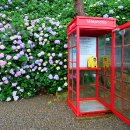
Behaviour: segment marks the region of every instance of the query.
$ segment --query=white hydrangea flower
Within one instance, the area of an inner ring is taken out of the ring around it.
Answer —
[[[50,56],[52,54],[48,53],[47,55]]]
[[[64,65],[64,68],[67,68],[67,65]]]
[[[18,86],[17,89],[20,90],[20,86]]]
[[[7,102],[11,101],[11,98],[10,97],[7,97],[6,101],[9,101]]]
[[[39,67],[38,66],[38,70],[41,70],[43,68]]]
[[[40,59],[41,64],[43,61],[43,59]]]
[[[19,96],[15,96],[13,97],[15,102],[16,101],[19,99]]]
[[[60,69],[59,65],[57,68],[56,66],[56,70],[60,70]]]
[[[68,86],[68,83],[66,82],[65,81],[64,86]]]
[[[54,58],[51,56],[48,58],[51,60]]]
[[[58,92],[62,91],[62,88],[60,87],[59,86],[57,90]]]
[[[52,53],[53,58],[55,55],[55,53]]]
[[[24,92],[24,89],[21,89],[18,91],[23,92]]]
[[[67,80],[67,77],[64,77],[64,80]]]

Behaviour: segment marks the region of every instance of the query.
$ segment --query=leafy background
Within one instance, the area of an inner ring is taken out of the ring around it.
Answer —
[[[67,50],[66,29],[67,25],[75,16],[73,4],[73,0],[64,0],[60,1],[58,0],[0,0],[0,101],[6,101],[17,100],[23,98],[27,98],[31,96],[36,95],[42,88],[46,89],[48,93],[54,93],[57,91],[61,91],[67,88]],[[130,8],[130,1],[120,0],[106,0],[102,1],[90,0],[84,0],[84,4],[86,15],[91,16],[108,17],[113,17],[117,19],[117,26],[130,21],[130,14],[129,16]]]

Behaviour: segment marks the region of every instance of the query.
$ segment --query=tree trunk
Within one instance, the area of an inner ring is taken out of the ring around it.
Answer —
[[[76,14],[76,15],[81,16],[85,16],[84,7],[83,0],[74,0],[74,6]]]

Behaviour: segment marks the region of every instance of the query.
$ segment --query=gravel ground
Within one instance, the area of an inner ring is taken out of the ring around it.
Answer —
[[[56,101],[54,96],[44,95],[41,96],[39,96],[31,98],[27,100],[24,99],[16,102],[0,102],[0,130],[130,130],[130,126],[122,122],[122,121],[112,114],[106,117],[90,119],[76,119],[74,115],[68,106],[65,100]]]

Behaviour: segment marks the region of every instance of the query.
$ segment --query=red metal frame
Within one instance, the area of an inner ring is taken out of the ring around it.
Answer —
[[[115,63],[116,55],[115,57],[116,51],[115,53],[116,45],[116,40],[115,42],[116,35],[115,33],[120,30],[130,27],[130,22],[125,24],[118,27],[116,27],[116,19],[110,18],[89,17],[77,16],[76,18],[72,20],[72,22],[68,24],[67,30],[68,40],[68,103],[70,107],[77,117],[82,116],[89,116],[102,115],[109,111],[107,110],[102,111],[84,112],[80,112],[80,102],[83,101],[96,100],[111,110],[112,112],[129,125],[130,125],[130,119],[129,119],[122,114],[126,111],[124,102],[126,101],[130,102],[129,100],[124,99],[124,57],[124,32],[123,30],[122,37],[122,60],[122,66],[121,64],[122,72],[122,78],[121,76],[122,84],[122,92],[121,96],[116,95],[115,90]],[[110,54],[111,58],[111,61],[110,74],[107,74],[106,71],[107,68],[100,68],[102,67],[94,68],[80,67],[80,38],[81,36],[94,37],[96,37],[96,51],[97,61],[99,58],[99,53],[100,51],[98,47],[99,41],[99,36],[104,36],[104,55],[106,53],[106,49],[110,48],[111,50]],[[90,85],[94,86],[95,85],[95,96],[93,97],[82,97],[81,99],[80,94],[81,90],[85,92],[84,86],[85,88],[84,79],[85,71],[91,71],[95,71],[96,76],[95,83]],[[102,89],[99,85],[99,76],[101,76],[100,71],[102,71],[104,80],[103,89],[104,96],[101,98],[99,94],[99,89]],[[117,97],[121,98],[122,102],[121,109],[122,107],[122,113],[121,113],[116,109],[115,104],[115,98],[118,98]],[[110,33],[112,38],[111,45],[109,46],[106,45],[106,34],[107,34]],[[75,47],[76,49],[76,61],[73,61],[73,51],[71,52],[72,54],[72,62],[70,59],[70,50],[74,49]],[[107,80],[110,81],[110,88],[109,90],[106,86]],[[76,46],[74,46],[74,32],[76,32]],[[80,86],[80,74],[83,78],[82,85],[83,86]],[[72,42],[73,44],[70,48],[70,36],[72,36]],[[76,79],[76,92],[74,89],[74,79]],[[72,85],[70,88],[70,78],[72,78]],[[70,68],[70,63],[72,63],[72,68]],[[110,103],[107,102],[106,99],[110,100]],[[80,70],[84,71],[82,74],[82,76]],[[76,64],[76,68],[75,69],[74,64]],[[70,74],[70,69],[72,72],[72,74]],[[76,75],[74,75],[75,70],[76,71]],[[110,95],[109,97],[107,94],[108,92]],[[72,100],[71,101],[70,96],[72,96]],[[69,93],[72,92],[72,95]],[[76,98],[75,100],[75,96],[76,94]]]

